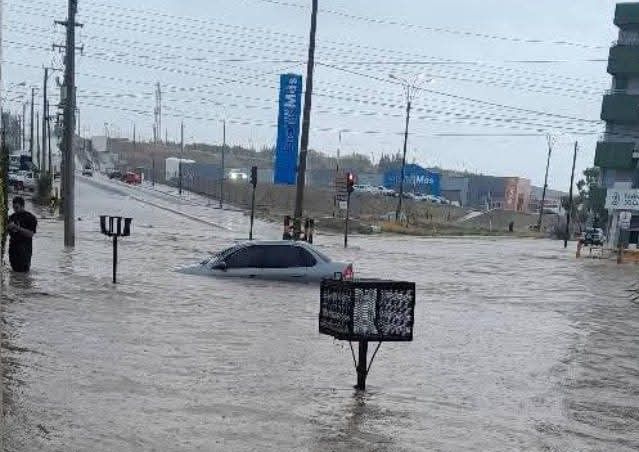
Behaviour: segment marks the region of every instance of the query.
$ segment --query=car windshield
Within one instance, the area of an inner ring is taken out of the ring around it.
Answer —
[[[319,250],[317,248],[313,247],[313,248],[309,249],[318,256],[322,260],[325,262],[331,262],[331,260],[327,255],[323,253]]]

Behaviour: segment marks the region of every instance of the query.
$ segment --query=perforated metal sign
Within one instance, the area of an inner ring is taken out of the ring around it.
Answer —
[[[356,280],[352,281],[324,280],[321,286],[319,322],[319,332],[341,340],[360,341],[412,341],[413,335],[415,296],[415,283],[409,282],[374,280]]]

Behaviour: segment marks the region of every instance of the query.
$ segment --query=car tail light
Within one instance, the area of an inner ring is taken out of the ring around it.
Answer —
[[[345,269],[342,274],[342,278],[345,280],[351,280],[353,279],[354,273],[352,264],[349,264]]]

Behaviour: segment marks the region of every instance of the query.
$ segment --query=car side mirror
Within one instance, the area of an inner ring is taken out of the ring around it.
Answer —
[[[217,270],[226,271],[228,267],[226,262],[224,261],[219,261],[212,266],[212,269]]]

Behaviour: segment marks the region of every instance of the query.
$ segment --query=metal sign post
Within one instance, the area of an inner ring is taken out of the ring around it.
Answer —
[[[113,238],[113,283],[117,283],[117,262],[118,256],[117,251],[118,237],[123,237],[130,236],[130,233],[132,218],[125,218],[117,216],[116,217],[112,216],[100,215],[100,225],[102,234]],[[124,224],[122,224],[122,220],[124,220]]]
[[[350,211],[350,203],[351,195],[354,190],[354,184],[355,178],[354,174],[349,172],[346,176],[347,193],[346,208],[345,224],[344,239],[344,248],[347,248],[348,244],[348,231]]]
[[[253,240],[253,230],[254,220],[255,200],[255,196],[257,181],[257,166],[253,166],[251,169],[251,177],[250,182],[252,186],[251,214],[250,219],[250,225],[249,240]]]

